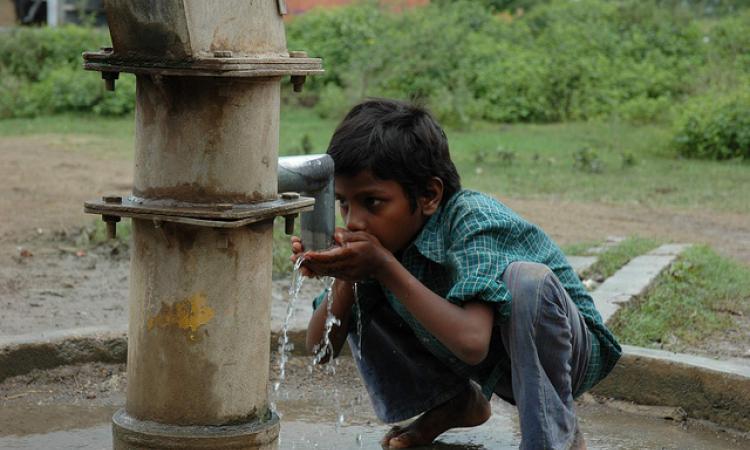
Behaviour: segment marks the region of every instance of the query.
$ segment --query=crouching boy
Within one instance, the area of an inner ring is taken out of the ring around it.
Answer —
[[[576,418],[574,399],[607,375],[621,354],[620,346],[602,322],[593,302],[561,251],[542,230],[492,198],[460,187],[459,176],[450,157],[446,136],[433,117],[418,107],[391,100],[369,100],[354,107],[336,129],[328,150],[335,162],[335,191],[346,227],[335,230],[335,248],[320,252],[306,252],[300,239],[292,238],[292,261],[304,255],[302,270],[306,276],[335,276],[331,296],[320,296],[308,327],[307,342],[308,350],[322,352],[322,362],[337,355],[347,337],[356,361],[378,417],[388,424],[419,416],[406,427],[394,427],[382,440],[384,447],[403,448],[425,445],[450,428],[479,426],[491,416],[489,400],[493,393],[518,407],[523,449],[553,449],[586,448]],[[330,331],[330,345],[322,349],[329,310],[339,321]]]

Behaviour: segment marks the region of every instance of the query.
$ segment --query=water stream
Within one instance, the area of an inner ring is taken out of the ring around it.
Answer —
[[[286,377],[286,367],[293,344],[289,343],[288,329],[293,317],[304,279],[301,272],[301,267],[305,257],[301,257],[295,263],[290,288],[288,292],[288,303],[278,347],[279,359],[279,376],[273,387],[270,404],[271,409],[281,417],[281,413],[277,407],[276,402],[279,398],[280,389]],[[335,278],[326,276],[323,280],[325,285],[326,311],[325,330],[323,341],[314,351],[314,356],[309,366],[309,372],[314,371],[316,366],[322,367],[327,374],[334,376],[339,362],[337,358],[333,358],[334,349],[330,334],[334,326],[341,326],[341,321],[332,314],[334,299],[333,285]],[[344,424],[346,420],[336,383],[332,383],[331,391],[336,413],[336,420],[335,427],[338,432]],[[359,341],[355,357],[360,358],[362,353],[362,327],[361,312],[359,308],[358,284],[354,282],[353,287],[354,301],[357,307],[356,322],[356,331]],[[361,446],[361,436],[357,436],[357,444]],[[322,364],[327,355],[328,363]]]
[[[289,298],[278,349],[279,357],[279,377],[273,386],[273,393],[270,408],[281,417],[281,413],[276,409],[276,402],[279,390],[286,376],[286,364],[289,358],[289,354],[293,349],[289,341],[288,329],[295,310],[295,306],[304,280],[300,269],[305,257],[300,257],[295,263],[292,276],[291,284],[288,292]]]

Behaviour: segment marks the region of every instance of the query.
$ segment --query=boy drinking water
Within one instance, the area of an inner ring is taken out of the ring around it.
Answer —
[[[307,334],[307,349],[324,352],[323,362],[337,355],[347,337],[356,361],[378,417],[388,424],[418,416],[409,426],[392,428],[381,441],[385,447],[406,448],[429,444],[449,428],[479,426],[491,417],[489,399],[493,393],[518,407],[523,449],[553,449],[586,448],[577,423],[574,399],[608,375],[622,350],[603,322],[593,302],[561,251],[541,229],[526,221],[503,204],[483,194],[462,189],[443,130],[425,110],[398,101],[370,99],[354,107],[336,129],[327,152],[335,161],[335,191],[346,227],[335,230],[335,248],[318,252],[305,252],[300,238],[292,237],[293,262],[304,254],[303,275],[335,277],[331,305],[324,294],[317,299]],[[321,350],[329,310],[339,321],[330,331],[330,346]]]

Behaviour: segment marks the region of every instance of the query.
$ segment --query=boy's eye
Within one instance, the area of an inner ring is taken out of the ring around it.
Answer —
[[[365,206],[369,208],[371,208],[379,206],[382,202],[382,200],[375,198],[366,198],[364,202]]]

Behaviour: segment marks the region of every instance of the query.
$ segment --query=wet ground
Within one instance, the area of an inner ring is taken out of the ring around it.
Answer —
[[[40,371],[9,379],[0,385],[0,449],[111,449],[110,419],[113,412],[123,406],[126,383],[123,364],[88,364]],[[279,449],[380,449],[379,440],[388,428],[375,419],[351,358],[341,358],[335,376],[316,369],[311,374],[308,368],[309,357],[292,357],[287,368],[288,379],[284,382],[277,404],[283,420]],[[590,449],[703,449],[736,450],[750,448],[750,439],[700,423],[684,419],[676,409],[674,414],[665,414],[665,408],[634,407],[627,404],[598,400],[588,396],[578,406],[583,430]],[[520,437],[515,408],[494,398],[492,418],[482,426],[468,430],[451,431],[443,435],[431,449],[471,450],[517,449]]]

